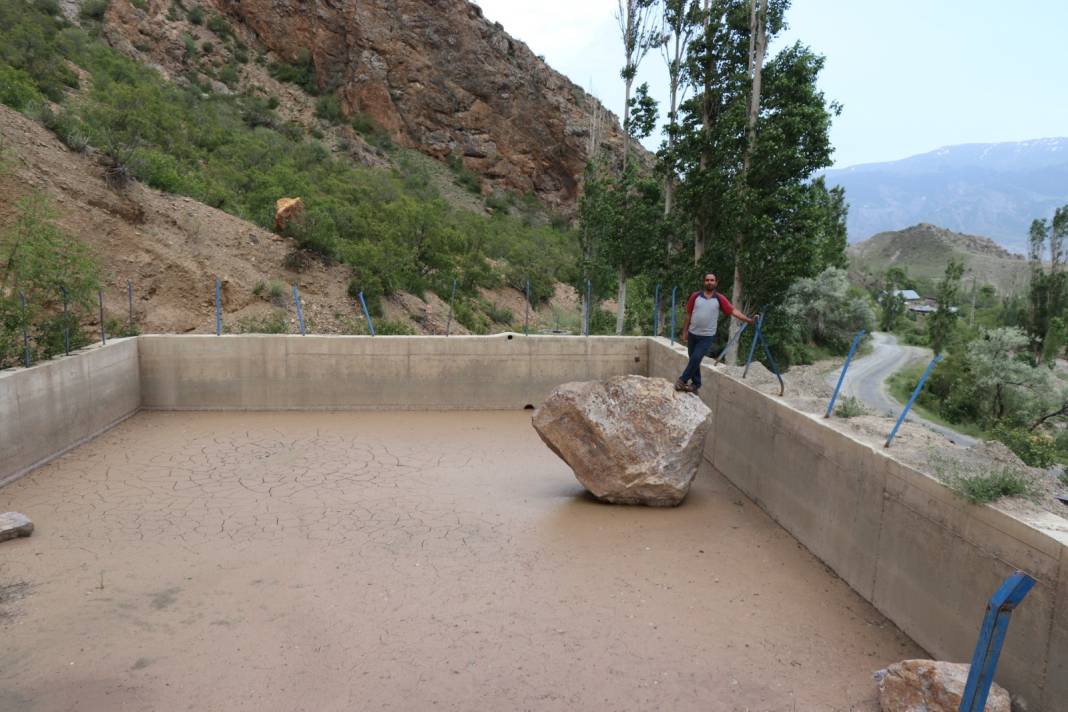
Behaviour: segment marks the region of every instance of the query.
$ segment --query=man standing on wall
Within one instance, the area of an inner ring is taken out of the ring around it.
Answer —
[[[715,337],[720,313],[752,324],[756,319],[748,317],[734,308],[725,296],[716,291],[717,281],[715,274],[709,273],[703,277],[703,290],[695,292],[687,300],[686,313],[681,332],[688,348],[689,362],[674,387],[678,391],[697,393],[701,386],[701,362],[711,347]]]

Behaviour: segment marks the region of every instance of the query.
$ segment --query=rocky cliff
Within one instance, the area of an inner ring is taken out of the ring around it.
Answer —
[[[227,18],[234,33],[253,49],[266,53],[266,61],[294,62],[309,56],[314,68],[314,81],[320,93],[336,93],[346,118],[361,114],[388,131],[393,141],[441,159],[452,156],[483,177],[483,192],[499,189],[535,194],[548,205],[569,208],[575,203],[581,174],[593,143],[615,161],[620,157],[624,138],[617,119],[579,87],[547,65],[525,45],[507,34],[500,24],[488,21],[477,6],[464,0],[203,0],[202,12]],[[146,59],[176,77],[189,72],[185,38],[203,39],[211,24],[191,26],[186,18],[191,4],[176,12],[172,3],[156,0],[137,8],[126,0],[114,0],[108,13],[110,42],[126,51],[149,55]],[[264,72],[251,63],[241,70],[243,86],[260,84]]]

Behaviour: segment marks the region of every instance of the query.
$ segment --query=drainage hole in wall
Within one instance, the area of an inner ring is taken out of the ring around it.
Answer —
[[[531,404],[526,404],[523,409],[526,410],[534,410],[534,406]]]
[[[512,340],[513,339],[513,335],[512,334],[508,334],[507,337],[508,340]]]

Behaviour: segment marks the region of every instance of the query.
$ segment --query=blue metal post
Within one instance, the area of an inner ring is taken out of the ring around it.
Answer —
[[[64,341],[65,355],[69,355],[70,350],[69,331],[69,320],[68,307],[69,297],[66,288],[61,286],[60,289],[63,297],[64,309]]]
[[[1004,581],[988,602],[971,664],[967,681],[958,712],[982,712],[985,708],[988,695],[994,676],[1012,612],[1036,583],[1032,577],[1018,570]]]
[[[22,314],[21,315],[22,327],[24,346],[24,367],[30,368],[30,353],[28,331],[27,305],[25,297],[22,292],[19,292],[19,297]]]
[[[221,317],[221,284],[220,280],[216,279],[215,284],[215,330],[217,336],[221,335],[222,324]]]
[[[654,309],[653,320],[653,338],[657,337],[659,334],[659,316],[660,294],[660,288],[662,286],[658,283],[655,289],[653,311]]]
[[[715,362],[721,362],[729,349],[734,342],[738,340],[748,327],[749,323],[744,323],[735,336],[730,338],[725,346],[717,357]]]
[[[102,293],[102,289],[98,289],[99,310],[100,320],[100,329],[102,345],[106,345],[106,333],[104,321],[104,310]]]
[[[856,350],[865,333],[863,329],[856,334],[846,358],[834,391],[826,412],[825,418],[829,418],[832,414],[834,406],[844,380],[847,371]]]
[[[588,337],[590,333],[590,322],[592,306],[592,283],[590,279],[587,280],[586,304],[584,318],[584,335]]]
[[[128,300],[129,320],[128,324],[128,328],[132,333],[133,327],[133,318],[132,295],[132,282],[128,279],[127,284]]]
[[[762,345],[766,357],[770,365],[780,384],[780,397],[784,396],[785,385],[783,379],[769,347],[766,339],[762,333],[757,335]]]
[[[364,315],[368,323],[369,330],[373,338],[376,335],[372,319],[366,304],[364,296],[361,290],[358,295],[358,296],[362,309]]]
[[[940,354],[935,356],[929,364],[918,383],[911,396],[901,413],[896,422],[884,445],[884,448],[889,448],[892,441],[899,429],[911,407],[918,396],[923,386],[936,365],[942,358]]]
[[[526,283],[526,303],[525,307],[524,330],[524,335],[529,335],[529,326],[530,294],[530,281],[528,276]]]
[[[760,314],[758,317],[755,330],[745,367],[743,371],[742,379],[746,378],[754,355],[756,346],[762,335],[762,327],[764,315]]]
[[[292,289],[293,298],[295,306],[299,329],[302,336],[306,335],[304,319],[303,320],[302,306],[298,288],[294,285]]]
[[[452,287],[449,305],[448,320],[447,318],[446,336],[449,336],[451,328],[451,321],[453,313],[453,307],[457,283],[455,278],[453,278]]]
[[[676,333],[676,300],[677,286],[672,288],[671,307],[671,335],[670,333],[671,344],[674,345]]]

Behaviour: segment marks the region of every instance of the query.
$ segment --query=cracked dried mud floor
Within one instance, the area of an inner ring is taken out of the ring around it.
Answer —
[[[683,507],[663,510],[602,505],[587,498],[569,471],[538,439],[526,413],[143,413],[0,491],[0,511],[21,510],[36,522],[34,536],[0,545],[0,589],[19,593],[0,598],[0,710],[573,710],[876,710],[871,671],[923,652],[720,476],[703,470]]]

